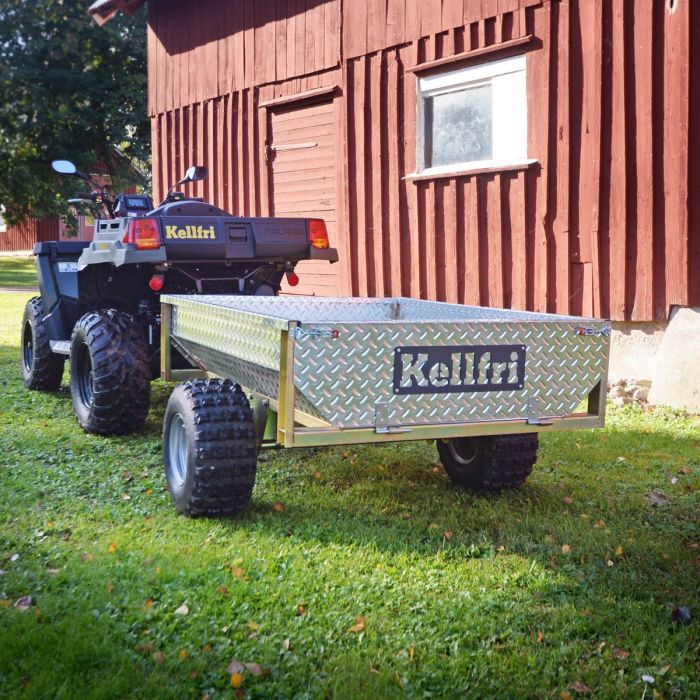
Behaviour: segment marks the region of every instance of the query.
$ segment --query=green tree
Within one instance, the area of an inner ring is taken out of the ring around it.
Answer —
[[[87,4],[73,0],[2,0],[0,7],[0,203],[4,208],[6,221],[15,223],[30,215],[38,218],[67,212],[66,197],[79,188],[75,179],[57,177],[50,168],[51,160],[69,158],[81,169],[94,172],[95,163],[103,163],[116,183],[127,177],[133,164],[150,171],[150,130],[146,107],[146,21],[143,8],[133,17],[118,16],[100,29],[86,13]],[[125,158],[116,155],[115,148],[119,149]]]

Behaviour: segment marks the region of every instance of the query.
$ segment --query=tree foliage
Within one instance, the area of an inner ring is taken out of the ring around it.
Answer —
[[[123,179],[134,165],[147,165],[150,157],[150,131],[146,107],[146,46],[144,9],[131,17],[118,16],[100,29],[86,13],[87,3],[70,0],[3,0],[0,6],[0,201],[8,222],[15,223],[30,215],[38,218],[66,212],[66,196],[79,189],[75,179],[57,177],[50,168],[51,160],[69,158],[82,170],[94,172],[96,162],[104,165],[115,180]],[[120,158],[115,147],[126,157]]]

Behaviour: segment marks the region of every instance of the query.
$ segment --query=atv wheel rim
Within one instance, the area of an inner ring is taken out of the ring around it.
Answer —
[[[177,488],[182,487],[185,481],[187,473],[187,436],[184,421],[180,413],[173,415],[170,426],[168,445],[168,459],[167,463],[169,479]]]
[[[26,322],[24,327],[22,343],[23,359],[24,366],[27,372],[31,371],[33,363],[33,336],[30,322]]]
[[[455,461],[461,465],[466,466],[471,465],[477,458],[479,451],[479,444],[477,440],[466,438],[450,439],[447,446],[450,454]]]
[[[77,386],[80,399],[83,404],[88,407],[92,406],[93,396],[93,377],[92,364],[89,349],[87,345],[83,344],[79,350],[77,366]]]

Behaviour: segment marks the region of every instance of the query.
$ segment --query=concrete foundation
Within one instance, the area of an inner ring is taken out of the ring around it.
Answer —
[[[687,308],[675,307],[668,322],[614,322],[611,340],[611,352],[609,374],[610,397],[619,404],[648,399],[649,403],[679,408],[695,413],[700,413],[700,308]]]
[[[656,355],[655,368],[649,398],[649,403],[667,405],[700,414],[700,308],[683,308],[677,307],[673,311],[662,341]]]
[[[609,382],[612,386],[622,379],[645,380],[652,381],[654,374],[657,354],[662,343],[667,322],[613,322],[613,331],[611,337],[611,350],[609,372]]]

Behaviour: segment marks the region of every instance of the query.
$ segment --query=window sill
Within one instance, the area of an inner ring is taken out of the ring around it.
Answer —
[[[420,181],[461,177],[469,177],[475,175],[523,171],[528,169],[533,165],[539,162],[537,159],[529,159],[524,161],[497,163],[493,162],[488,164],[476,165],[473,167],[461,167],[458,165],[452,168],[442,168],[428,169],[418,173],[412,173],[405,176],[404,180],[416,182]]]

